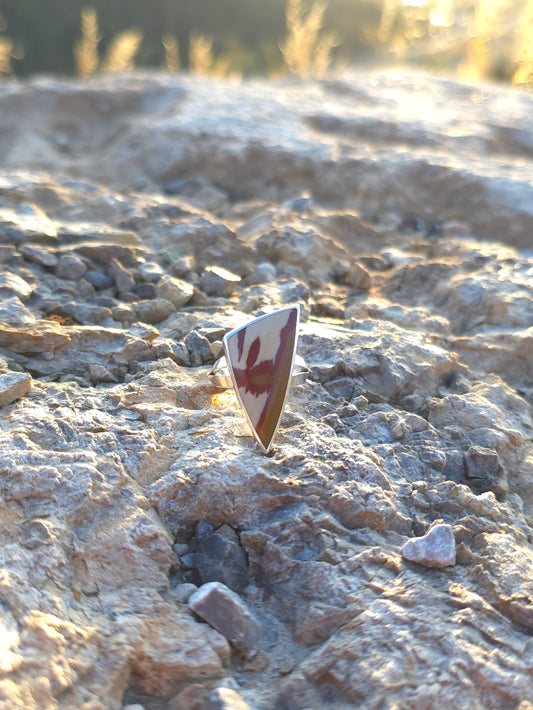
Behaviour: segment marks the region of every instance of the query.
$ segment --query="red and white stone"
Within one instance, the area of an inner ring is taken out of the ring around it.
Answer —
[[[224,339],[226,358],[237,395],[241,405],[245,412],[254,433],[263,448],[268,451],[277,430],[285,404],[291,376],[296,347],[299,316],[299,310],[297,306],[283,309],[258,318],[246,325],[227,334]]]

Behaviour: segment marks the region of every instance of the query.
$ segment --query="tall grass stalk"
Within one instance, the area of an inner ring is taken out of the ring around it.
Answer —
[[[96,72],[98,68],[99,62],[98,46],[101,38],[95,9],[91,7],[82,8],[81,15],[81,38],[75,42],[73,51],[74,55],[77,75],[81,78],[87,78]]]
[[[140,30],[134,29],[128,29],[115,36],[111,42],[107,51],[105,59],[102,66],[103,72],[119,72],[132,71],[134,68],[134,62],[143,34]]]
[[[162,39],[162,43],[165,51],[165,63],[164,65],[167,71],[172,72],[178,72],[180,68],[179,45],[175,36],[171,34],[165,34]]]
[[[291,72],[302,77],[321,76],[325,74],[331,65],[332,51],[337,44],[334,34],[323,31],[323,20],[327,5],[319,0],[315,0],[312,6],[304,10],[301,0],[288,0],[286,11],[286,24],[287,32],[284,42],[280,47],[286,64]]]

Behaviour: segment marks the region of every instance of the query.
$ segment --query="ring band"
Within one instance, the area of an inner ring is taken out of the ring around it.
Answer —
[[[208,374],[210,380],[212,385],[223,389],[233,388],[234,386],[229,367],[226,361],[226,357],[222,356],[216,360]],[[310,373],[310,371],[302,357],[296,354],[294,361],[290,382],[290,386],[296,386],[305,383]]]

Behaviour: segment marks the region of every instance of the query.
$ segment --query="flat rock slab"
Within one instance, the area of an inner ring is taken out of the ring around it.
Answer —
[[[260,626],[246,605],[237,594],[220,582],[211,582],[203,585],[191,595],[188,601],[189,607],[197,614],[227,638],[235,647],[251,657],[257,652],[261,636]]]

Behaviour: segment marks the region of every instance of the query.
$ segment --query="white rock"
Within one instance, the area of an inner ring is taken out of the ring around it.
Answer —
[[[437,524],[432,527],[424,536],[408,540],[402,548],[402,555],[406,559],[428,567],[443,567],[454,565],[456,560],[455,543],[452,527],[447,524]]]

